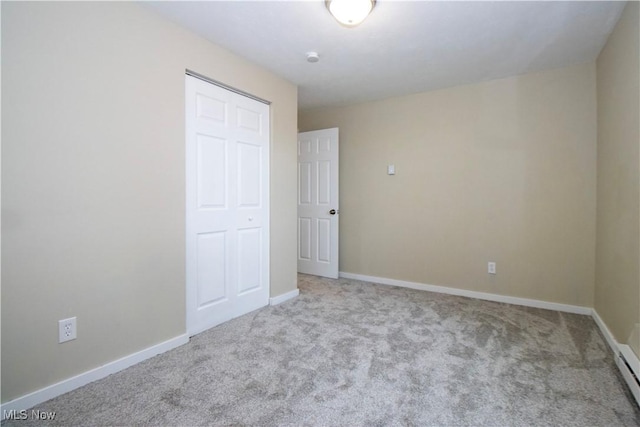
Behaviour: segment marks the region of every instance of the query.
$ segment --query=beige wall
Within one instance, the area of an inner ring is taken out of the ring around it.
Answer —
[[[275,296],[296,289],[296,127],[297,87],[161,18],[150,11],[130,3],[2,3],[2,373],[2,402],[6,401],[185,333],[185,256],[184,78],[185,67],[272,101],[271,203],[272,211],[271,295]],[[57,320],[71,316],[78,316],[78,340],[60,345],[57,341]]]
[[[340,271],[583,306],[593,306],[595,241],[596,123],[595,63],[567,68],[346,107],[304,111],[299,114],[299,131],[305,131],[333,127],[340,127],[340,208],[341,212]],[[497,276],[487,275],[487,261],[497,261]],[[387,164],[396,164],[396,176],[386,175]]]
[[[640,90],[639,86],[640,74],[640,4],[629,1],[615,29],[597,60],[598,136],[597,220],[595,300],[596,310],[619,342],[627,342],[635,323],[640,323],[640,149]]]

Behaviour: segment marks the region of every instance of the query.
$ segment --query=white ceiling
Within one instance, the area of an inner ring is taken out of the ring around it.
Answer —
[[[144,3],[149,7],[184,27],[237,54],[265,67],[299,86],[299,108],[303,109],[350,104],[476,82],[591,61],[596,58],[620,16],[626,2],[484,2],[408,1],[379,0],[371,15],[358,27],[346,28],[338,24],[328,12],[322,0],[310,1],[166,1]],[[307,63],[305,54],[309,51],[317,51],[321,60],[317,63]]]

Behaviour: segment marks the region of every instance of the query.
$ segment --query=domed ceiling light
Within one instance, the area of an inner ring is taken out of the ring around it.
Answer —
[[[343,25],[349,27],[355,27],[364,21],[374,7],[377,0],[325,0],[325,5],[337,21]]]

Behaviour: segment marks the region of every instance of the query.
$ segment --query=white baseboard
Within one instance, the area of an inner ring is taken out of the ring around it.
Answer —
[[[187,343],[189,340],[188,334],[184,334],[171,339],[101,366],[65,380],[59,382],[0,405],[3,420],[5,414],[13,410],[17,411],[29,409],[41,403],[122,370],[160,354]]]
[[[299,294],[299,288],[294,290],[286,293],[269,299],[269,304],[272,306],[277,305],[286,301],[294,298],[298,296]]]
[[[640,407],[640,386],[635,378],[640,378],[640,361],[630,347],[623,344],[619,344],[610,331],[595,309],[594,308],[592,316],[607,342],[613,353],[614,359],[621,373],[637,403]],[[633,372],[633,376],[629,369],[630,367]]]
[[[546,309],[577,314],[588,315],[592,315],[592,309],[588,307],[570,305],[517,297],[513,297],[496,294],[487,293],[454,288],[443,286],[439,286],[419,283],[350,273],[344,272],[340,272],[340,277],[371,282],[379,284],[395,286],[446,294],[466,297],[504,303]]]
[[[595,309],[593,309],[592,316],[596,324],[600,330],[611,350],[614,354],[617,359],[619,352],[619,345],[617,341]]]

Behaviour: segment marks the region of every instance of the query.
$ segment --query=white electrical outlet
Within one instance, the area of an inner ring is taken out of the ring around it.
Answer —
[[[488,273],[491,274],[496,274],[496,263],[494,262],[488,262]]]
[[[72,317],[67,319],[59,320],[59,344],[67,341],[73,340],[77,338],[76,317]]]

